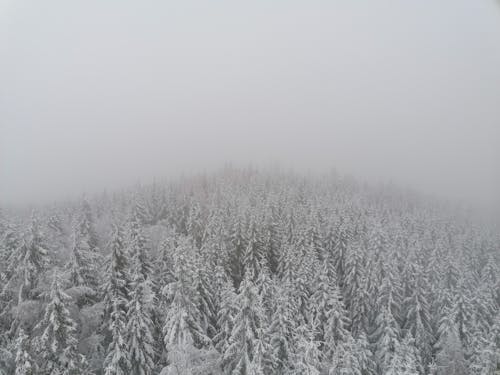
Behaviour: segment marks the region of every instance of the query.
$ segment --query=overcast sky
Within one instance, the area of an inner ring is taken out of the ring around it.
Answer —
[[[493,0],[350,1],[346,0],[158,1],[92,0],[80,1],[0,0],[0,203],[11,204],[34,202],[148,181],[158,177],[220,166],[226,163],[276,163],[301,169],[328,170],[332,167],[371,180],[388,180],[451,197],[492,201],[500,189],[500,6]]]

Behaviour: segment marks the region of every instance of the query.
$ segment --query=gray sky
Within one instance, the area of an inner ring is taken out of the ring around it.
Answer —
[[[372,180],[388,180],[452,197],[491,201],[500,187],[500,9],[494,0],[350,1],[346,0],[164,1],[87,0],[83,1],[0,0],[0,203],[28,203],[121,186],[168,175],[220,166],[224,163],[276,163],[301,169],[327,170],[332,167]]]

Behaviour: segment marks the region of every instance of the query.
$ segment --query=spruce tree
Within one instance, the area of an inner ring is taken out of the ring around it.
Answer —
[[[245,375],[250,369],[256,353],[256,344],[261,338],[259,334],[264,316],[261,300],[256,287],[252,281],[254,277],[251,273],[246,273],[244,278],[240,286],[238,295],[236,299],[237,312],[234,321],[234,325],[228,341],[228,346],[225,351],[223,357],[223,368],[233,375]]]
[[[74,231],[73,237],[72,254],[70,265],[70,280],[73,286],[89,288],[95,295],[99,287],[99,280],[96,271],[98,268],[98,262],[99,258],[97,257],[96,253],[91,251],[86,238],[79,236],[78,232]]]
[[[82,201],[79,216],[79,220],[78,224],[79,230],[79,236],[85,238],[89,246],[90,251],[97,252],[98,242],[97,234],[96,234],[94,221],[92,211],[90,204],[87,199],[84,198]]]
[[[270,330],[271,342],[276,360],[275,370],[277,374],[285,374],[291,369],[294,347],[293,332],[295,327],[294,318],[296,311],[294,308],[290,288],[284,286],[277,290],[275,301],[276,305],[271,320]]]
[[[9,284],[19,280],[20,284],[18,296],[18,303],[26,298],[30,299],[34,297],[33,290],[37,286],[39,278],[42,273],[47,267],[49,263],[48,250],[48,246],[40,229],[40,225],[38,221],[37,214],[33,211],[29,230],[22,240],[20,245],[11,256],[7,272],[10,276]]]
[[[163,330],[164,344],[167,349],[172,346],[184,347],[188,344],[198,348],[206,347],[211,344],[211,340],[207,335],[202,323],[203,317],[197,304],[199,297],[196,284],[197,272],[195,268],[196,263],[191,242],[189,238],[180,239],[174,264],[174,274],[175,280],[164,287],[163,292],[169,302],[168,309]]]
[[[236,299],[236,294],[231,282],[227,281],[222,285],[220,307],[217,316],[217,332],[213,340],[216,349],[222,354],[226,351],[235,321],[234,320],[237,312]]]
[[[124,235],[120,225],[114,225],[113,229],[112,238],[109,245],[110,251],[107,263],[106,276],[106,283],[104,287],[105,297],[104,295],[105,313],[105,320],[107,324],[116,308],[120,312],[114,316],[125,316],[127,311],[127,304],[129,299],[130,285],[130,273],[129,264],[125,249]]]
[[[430,309],[427,295],[428,287],[425,277],[421,272],[418,272],[414,281],[411,294],[405,300],[406,317],[404,326],[405,330],[411,334],[415,339],[415,344],[419,351],[419,353],[426,364],[430,361],[432,353],[432,343],[434,340],[430,316]]]
[[[132,287],[131,298],[127,307],[127,323],[126,327],[127,337],[128,357],[130,361],[130,369],[131,373],[139,375],[152,375],[155,365],[155,358],[153,334],[153,323],[151,317],[154,299],[149,280],[143,280],[141,275],[135,274],[132,283]]]
[[[280,258],[281,246],[281,241],[278,227],[276,221],[275,215],[273,207],[268,209],[266,216],[264,230],[264,240],[263,245],[264,249],[264,254],[266,254],[267,259],[267,263],[272,274],[276,274],[278,267],[278,263]]]
[[[327,261],[325,261],[316,283],[316,289],[311,296],[310,300],[311,304],[312,316],[311,320],[314,324],[318,335],[317,340],[322,343],[322,351],[327,358],[331,358],[338,344],[346,341],[349,335],[347,328],[349,324],[347,315],[336,281],[335,275],[330,273],[335,271],[331,270]]]
[[[76,324],[73,320],[68,309],[71,299],[61,288],[60,281],[57,273],[55,273],[50,292],[50,300],[46,308],[43,320],[39,323],[38,327],[42,329],[42,333],[39,339],[38,348],[43,362],[41,368],[42,374],[73,375],[79,375],[85,364],[83,356],[78,353],[76,334]]]
[[[372,338],[372,340],[375,344],[375,356],[378,368],[382,373],[389,370],[398,345],[400,341],[400,329],[398,325],[387,306],[382,306],[376,321],[377,326]]]
[[[112,306],[109,326],[108,328],[111,334],[111,341],[108,346],[107,353],[104,363],[104,371],[105,375],[125,375],[129,374],[131,364],[128,355],[128,351],[126,339],[126,318],[125,313],[123,310],[123,305],[119,299],[114,299],[112,302]]]
[[[321,353],[319,348],[320,344],[315,338],[316,333],[313,325],[305,324],[296,329],[294,336],[294,340],[296,343],[293,359],[293,366],[289,373],[291,375],[320,375],[321,371]]]
[[[328,372],[329,375],[363,375],[362,369],[356,352],[356,343],[352,337],[348,337],[350,338],[344,342],[340,343],[336,348],[333,355],[331,362],[327,362]]]
[[[133,208],[130,221],[130,226],[129,231],[130,235],[128,252],[131,256],[131,267],[133,272],[141,276],[143,280],[148,278],[152,279],[153,269],[147,247],[148,240],[144,234],[143,224],[144,220],[143,215],[143,209],[137,200]]]
[[[260,264],[264,258],[264,250],[263,245],[261,242],[260,235],[257,228],[256,219],[252,217],[249,224],[249,227],[246,234],[245,242],[246,244],[243,263],[246,274],[253,274],[256,278],[259,273],[260,269]]]
[[[12,267],[8,272],[9,259],[14,255],[16,250],[20,244],[20,240],[19,235],[15,227],[11,225],[6,225],[4,232],[2,234],[0,245],[0,280],[6,281],[11,278],[12,274],[11,273],[15,271]]]
[[[110,337],[105,360],[104,365],[106,375],[124,375],[129,373],[130,367],[130,362],[127,351],[126,334],[126,320],[128,307],[130,284],[129,269],[125,251],[124,236],[120,226],[114,225],[112,239],[110,243],[110,255],[107,272],[107,282],[105,288],[105,318],[106,329]]]
[[[15,375],[36,375],[37,369],[35,362],[30,354],[29,339],[22,328],[21,328],[17,337],[15,351],[16,351],[15,362]]]
[[[230,228],[230,234],[229,232],[230,240],[231,256],[229,260],[229,264],[230,274],[233,280],[235,287],[238,288],[244,274],[244,260],[245,252],[247,247],[245,231],[245,224],[241,214],[237,213]]]
[[[457,327],[453,322],[450,329],[443,333],[440,339],[440,348],[436,355],[437,375],[446,375],[450,374],[459,375],[465,375],[469,374],[465,357],[465,351],[463,347]]]

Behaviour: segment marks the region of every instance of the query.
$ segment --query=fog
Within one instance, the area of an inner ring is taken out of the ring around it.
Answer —
[[[279,165],[300,170],[329,171],[332,167],[370,181],[390,181],[446,197],[484,204],[497,203],[500,189],[500,8],[493,0],[391,1],[362,2],[344,1],[112,1],[0,1],[0,204],[21,204],[60,199],[107,188],[112,189],[164,177],[218,168],[228,162],[237,165]]]

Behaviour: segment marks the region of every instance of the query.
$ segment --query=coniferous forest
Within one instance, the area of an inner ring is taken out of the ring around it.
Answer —
[[[214,375],[221,374],[234,375],[383,375],[494,375],[499,367],[500,329],[500,239],[498,230],[450,203],[392,186],[370,186],[339,175],[309,176],[280,171],[226,168],[215,173],[83,197],[77,200],[28,209],[3,209],[0,218],[0,375],[90,375]]]

